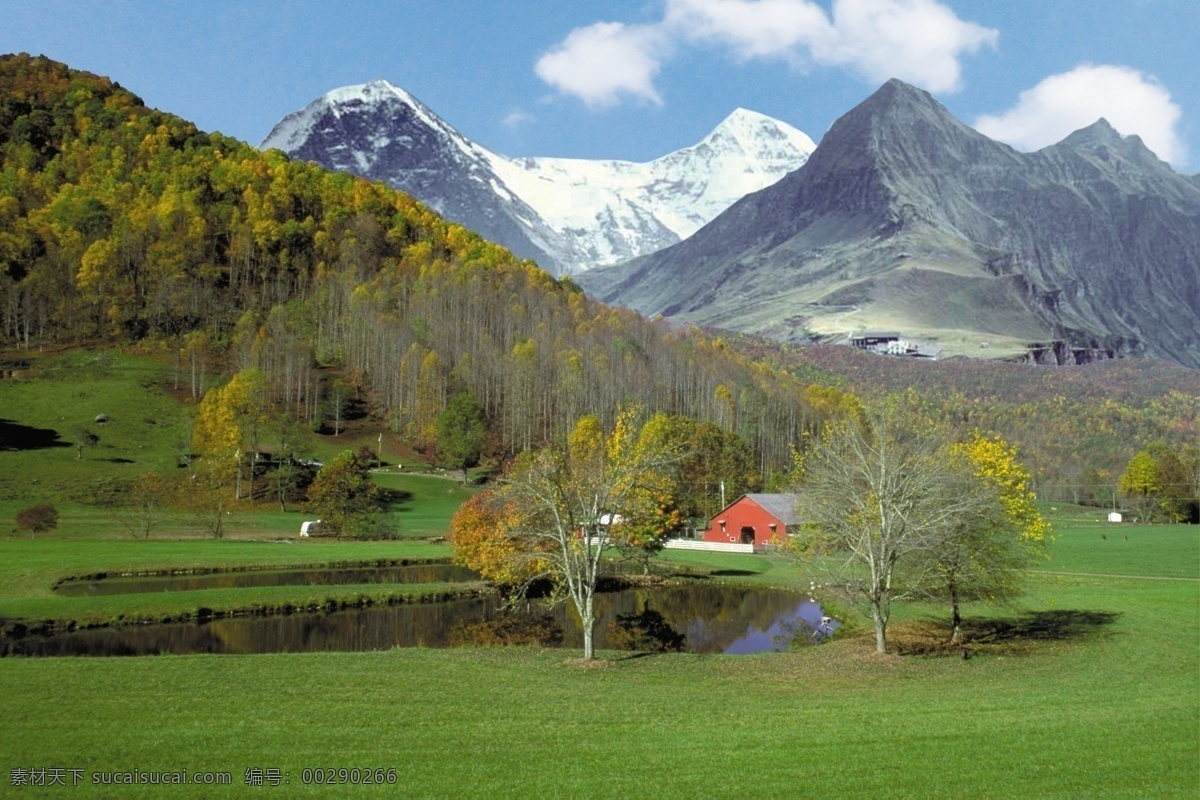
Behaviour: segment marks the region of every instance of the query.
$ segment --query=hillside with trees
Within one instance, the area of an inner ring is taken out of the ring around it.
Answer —
[[[767,340],[726,335],[730,346],[748,357],[761,360],[806,381],[836,386],[869,402],[893,395],[913,393],[916,406],[934,419],[965,434],[974,430],[1001,435],[1017,446],[1023,462],[1031,468],[1039,497],[1050,501],[1110,505],[1124,469],[1137,452],[1151,446],[1168,449],[1189,464],[1197,460],[1197,432],[1200,428],[1200,372],[1156,359],[1118,359],[1080,366],[1054,367],[961,357],[937,361],[879,356],[842,346],[785,346]]]
[[[432,453],[439,439],[439,420],[451,400],[466,392],[485,411],[493,451],[508,455],[562,436],[583,414],[595,414],[610,426],[623,402],[690,419],[738,436],[753,452],[751,480],[763,480],[789,463],[789,449],[831,415],[856,405],[854,398],[753,362],[710,334],[679,330],[588,300],[568,278],[559,281],[400,192],[249,146],[152,108],[112,81],[37,56],[0,57],[0,347],[29,349],[54,344],[107,342],[163,351],[190,380],[192,400],[200,401],[207,376],[259,370],[268,404],[314,426],[328,406],[353,394],[392,429]]]

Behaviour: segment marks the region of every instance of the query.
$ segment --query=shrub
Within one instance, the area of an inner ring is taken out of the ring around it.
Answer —
[[[57,527],[58,519],[58,512],[54,506],[47,504],[42,504],[19,511],[16,516],[17,530],[34,533],[48,531]]]

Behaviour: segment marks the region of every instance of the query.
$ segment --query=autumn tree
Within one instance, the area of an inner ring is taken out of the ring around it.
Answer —
[[[731,501],[742,495],[759,489],[761,482],[753,451],[738,435],[724,430],[710,422],[696,422],[685,417],[675,417],[676,424],[681,427],[687,442],[686,454],[680,465],[680,481],[679,501],[681,510],[687,517],[707,519],[721,510],[723,497]]]
[[[1148,450],[1141,450],[1131,459],[1119,479],[1118,486],[1120,492],[1135,507],[1140,523],[1152,520],[1153,510],[1159,501],[1160,486],[1158,463]]]
[[[507,588],[521,587],[545,570],[536,553],[521,551],[522,541],[515,535],[519,519],[515,509],[499,492],[489,491],[472,496],[456,511],[451,520],[449,538],[453,551],[453,562],[479,573],[484,578]]]
[[[40,504],[22,510],[17,513],[15,519],[18,531],[28,531],[33,535],[39,532],[45,532],[56,528],[58,523],[58,513],[55,507],[49,504]]]
[[[203,529],[207,530],[213,538],[222,538],[229,509],[235,498],[234,492],[235,462],[232,458],[207,457],[200,459],[188,481],[178,487],[178,503],[190,511]]]
[[[648,446],[648,440],[640,436],[634,410],[621,411],[611,431],[605,432],[597,417],[582,417],[564,443],[521,455],[506,475],[502,487],[493,496],[505,515],[506,540],[491,548],[511,548],[508,553],[496,552],[500,560],[520,564],[530,577],[543,576],[553,581],[560,599],[569,598],[579,615],[584,637],[584,658],[594,658],[595,592],[601,569],[601,556],[614,537],[612,522],[617,519],[641,519],[654,513],[655,492],[647,490],[679,461],[679,453]]]
[[[379,490],[370,473],[370,452],[344,450],[320,469],[307,491],[307,509],[321,519],[323,529],[332,532],[338,537],[362,535],[368,532],[372,519],[379,510]]]
[[[1197,476],[1200,466],[1196,461],[1196,451],[1194,447],[1173,448],[1163,441],[1155,441],[1144,450],[1153,460],[1153,480],[1148,482],[1149,492],[1158,500],[1152,507],[1154,513],[1169,522],[1200,521],[1200,493],[1197,489]],[[1132,487],[1137,492],[1141,487]]]
[[[971,484],[954,465],[944,433],[906,405],[895,403],[867,411],[862,420],[847,420],[830,426],[820,442],[803,459],[798,511],[809,524],[797,526],[787,551],[805,564],[824,573],[827,583],[861,604],[873,623],[877,652],[887,652],[887,630],[892,602],[918,593],[932,565],[928,555],[954,520],[979,512],[987,503],[986,494],[969,490]]]
[[[237,372],[227,384],[206,393],[199,406],[192,434],[194,448],[203,458],[211,460],[228,460],[232,462],[237,500],[242,497],[241,483],[244,461],[249,460],[251,464],[249,497],[254,497],[253,453],[257,452],[261,435],[270,417],[269,396],[266,376],[255,367]]]
[[[631,495],[627,513],[609,520],[609,534],[612,543],[625,558],[640,565],[644,573],[648,573],[652,558],[662,551],[669,536],[684,527],[686,519],[679,502],[681,491],[680,465],[690,452],[690,442],[687,438],[680,439],[677,421],[662,413],[653,416],[643,425],[638,435],[636,446],[639,452],[658,452],[671,455],[669,459],[661,468],[647,472]]]
[[[962,622],[960,606],[963,599],[976,598],[992,602],[1004,602],[1018,596],[1026,572],[1052,534],[1052,527],[1040,514],[1030,487],[1031,475],[1018,461],[1015,449],[999,436],[986,437],[976,432],[968,441],[951,446],[947,455],[949,464],[959,471],[951,477],[961,484],[960,491],[964,497],[976,496],[978,502],[970,511],[950,520],[940,534],[932,538],[927,557],[930,561],[924,594],[949,601],[951,609],[951,642],[960,642]]]
[[[276,495],[282,512],[287,510],[286,503],[288,497],[300,487],[306,473],[296,461],[296,442],[299,436],[299,422],[286,413],[281,415],[274,421],[273,431],[277,439],[274,470],[271,474],[269,482],[270,488]],[[310,478],[312,472],[307,472]]]

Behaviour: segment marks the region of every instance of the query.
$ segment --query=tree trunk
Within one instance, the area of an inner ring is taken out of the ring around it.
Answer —
[[[876,646],[877,653],[887,653],[886,634],[886,621],[882,613],[880,606],[879,601],[872,601],[872,618],[875,630]]]
[[[952,628],[951,643],[956,644],[961,643],[961,624],[962,620],[960,612],[959,598],[956,583],[952,581],[949,586],[949,591],[952,609]]]
[[[584,660],[590,660],[594,658],[594,628],[595,624],[593,602],[593,597],[589,594],[585,600],[584,606],[580,610],[583,638]]]

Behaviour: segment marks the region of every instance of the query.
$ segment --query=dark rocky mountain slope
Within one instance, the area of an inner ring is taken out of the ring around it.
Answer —
[[[962,124],[928,94],[894,79],[835,123],[805,165],[776,184],[743,199],[689,239],[657,253],[580,276],[580,283],[597,298],[641,311],[788,340],[817,336],[834,341],[866,328],[892,328],[911,338],[934,341],[948,353],[1003,355],[1024,351],[1029,342],[1061,340],[1065,354],[1154,355],[1200,368],[1200,185],[1195,176],[1181,176],[1155,157],[1136,136],[1122,137],[1104,119],[1041,151],[1024,155]]]

